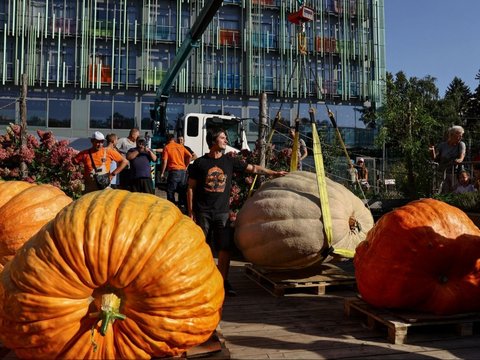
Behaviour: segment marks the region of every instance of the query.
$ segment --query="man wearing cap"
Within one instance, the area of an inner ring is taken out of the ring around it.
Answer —
[[[368,169],[366,168],[364,159],[360,157],[360,158],[357,159],[357,163],[358,179],[360,183],[365,189],[369,189],[368,174]]]
[[[105,136],[100,132],[95,130],[90,139],[92,146],[88,149],[81,151],[75,156],[74,161],[78,164],[83,164],[84,170],[84,176],[85,188],[84,193],[95,191],[99,189],[95,181],[93,176],[95,173],[99,174],[104,174],[109,173],[110,177],[110,180],[127,166],[128,162],[122,155],[115,150],[104,146]],[[117,167],[114,171],[110,173],[110,166],[113,160],[117,165]]]
[[[136,147],[129,150],[126,155],[127,159],[130,163],[131,179],[131,190],[134,192],[138,192],[155,194],[155,190],[153,186],[153,181],[151,175],[151,169],[150,162],[156,162],[157,158],[156,154],[146,146],[146,142],[145,138],[137,138],[136,143]]]
[[[305,141],[303,139],[299,138],[298,146],[297,150],[298,162],[298,170],[302,171],[303,169],[303,160],[308,156],[308,152]],[[289,137],[285,144],[285,148],[294,150],[293,149],[294,142],[296,131],[295,126],[291,126],[289,130]]]

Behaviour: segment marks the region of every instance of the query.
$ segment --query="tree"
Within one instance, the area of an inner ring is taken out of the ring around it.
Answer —
[[[474,92],[471,96],[466,105],[465,114],[466,127],[473,133],[480,133],[480,69],[474,79],[479,80],[479,84],[476,88]]]
[[[377,125],[377,118],[376,107],[375,103],[370,102],[370,101],[367,96],[367,98],[365,102],[364,102],[362,107],[360,108],[355,108],[354,111],[358,111],[360,113],[360,117],[359,120],[363,122],[366,126],[366,127],[371,129],[375,129]]]
[[[391,73],[387,73],[386,82],[386,92],[385,103],[379,111],[380,125],[381,129],[377,140],[381,144],[385,143],[387,147],[396,149],[403,160],[406,171],[406,178],[404,191],[412,198],[429,194],[431,182],[430,166],[426,166],[429,159],[428,146],[436,142],[438,134],[438,125],[432,115],[436,110],[438,103],[438,89],[435,84],[435,78],[428,76],[421,79],[414,77],[408,79],[403,72],[398,72],[394,77]]]
[[[450,126],[454,124],[459,125],[466,126],[466,121],[465,117],[468,110],[468,104],[472,95],[468,86],[458,77],[454,77],[454,78],[447,88],[444,99],[440,103],[441,112],[438,116],[439,121],[445,126]]]

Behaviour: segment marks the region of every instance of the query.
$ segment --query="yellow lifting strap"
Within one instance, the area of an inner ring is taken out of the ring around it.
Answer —
[[[304,30],[304,26],[301,28],[303,29],[302,32],[297,35],[298,43],[298,49],[300,54],[305,55],[307,54],[307,41]]]
[[[324,250],[326,250],[326,254],[328,254],[332,251],[333,253],[341,256],[350,258],[354,256],[354,252],[347,249],[342,249],[332,248],[333,232],[333,227],[329,203],[325,172],[322,150],[316,126],[313,107],[309,111],[310,115],[313,141],[313,151],[317,182],[319,193],[320,204],[322,216],[326,246],[324,246]]]
[[[316,174],[318,188],[319,192],[320,206],[322,215],[322,219],[326,244],[328,249],[332,248],[333,230],[327,188],[325,176],[325,171],[321,146],[316,126],[313,107],[309,111],[310,115],[313,141],[313,151]]]
[[[295,122],[295,135],[293,140],[293,144],[292,148],[290,166],[290,172],[297,171],[298,169],[299,159],[298,155],[299,151],[299,135],[300,137],[299,129],[299,125],[300,123],[298,117]]]

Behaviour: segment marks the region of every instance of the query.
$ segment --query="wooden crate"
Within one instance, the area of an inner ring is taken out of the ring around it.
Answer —
[[[431,314],[418,312],[395,310],[389,310],[374,307],[368,304],[363,300],[356,297],[346,298],[344,302],[344,312],[347,317],[354,315],[360,315],[366,318],[366,324],[369,329],[373,329],[379,326],[387,327],[388,331],[388,340],[394,344],[402,344],[406,342],[408,331],[415,327],[422,327],[434,330],[437,326],[444,325],[452,326],[456,334],[463,336],[473,335],[473,324],[480,321],[480,313],[475,313],[461,314],[446,316],[439,316]]]
[[[327,288],[331,289],[336,286],[351,286],[356,283],[354,275],[332,264],[326,263],[324,264],[318,264],[307,268],[295,270],[275,271],[266,270],[254,265],[249,264],[245,264],[245,272],[248,277],[269,292],[275,296],[283,296],[287,294],[302,293],[309,293],[317,295],[321,295],[325,294]]]

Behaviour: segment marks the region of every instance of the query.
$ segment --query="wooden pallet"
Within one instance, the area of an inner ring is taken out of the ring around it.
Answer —
[[[212,335],[209,340],[201,344],[186,351],[181,357],[187,359],[207,359],[225,360],[230,359],[230,354],[229,350],[225,347],[225,341],[221,332],[217,329]]]
[[[444,316],[438,316],[431,314],[418,312],[395,310],[389,310],[374,307],[368,304],[364,300],[354,297],[351,298],[346,298],[344,302],[344,312],[347,317],[360,314],[366,317],[366,325],[369,329],[373,329],[380,325],[388,328],[388,340],[394,344],[402,344],[406,342],[408,330],[415,327],[434,328],[443,325],[451,326],[455,329],[455,333],[461,336],[473,335],[473,327],[474,323],[480,322],[480,313],[473,313]]]
[[[322,295],[326,293],[326,289],[336,286],[354,285],[356,283],[354,275],[350,274],[333,264],[326,263],[324,264],[318,264],[304,269],[280,271],[274,271],[266,270],[254,265],[246,264],[244,268],[247,276],[263,288],[275,296],[283,296],[287,294],[300,293],[309,293],[317,295]]]

